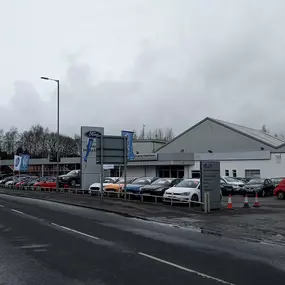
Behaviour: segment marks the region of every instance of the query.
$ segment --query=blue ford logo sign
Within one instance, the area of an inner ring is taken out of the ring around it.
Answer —
[[[15,163],[15,167],[18,167],[20,162],[20,157],[17,157]]]
[[[87,131],[84,135],[89,138],[98,138],[96,137],[101,136],[101,133],[97,131]]]

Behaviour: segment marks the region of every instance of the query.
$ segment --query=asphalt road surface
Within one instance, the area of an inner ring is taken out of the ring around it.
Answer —
[[[218,236],[202,234],[200,230],[194,228],[188,229],[119,216],[114,214],[50,202],[26,198],[0,195],[0,284],[30,285],[39,284],[55,285],[62,284],[134,285],[147,284],[153,285],[184,284],[212,285],[217,284],[265,284],[285,284],[285,248],[279,245],[223,238]]]

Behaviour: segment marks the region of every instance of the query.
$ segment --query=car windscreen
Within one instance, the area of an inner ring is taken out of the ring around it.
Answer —
[[[160,179],[159,179],[153,182],[152,185],[170,185],[173,180],[173,179],[162,178]]]
[[[246,184],[263,184],[264,180],[265,179],[252,179]]]
[[[134,184],[144,185],[151,184],[151,179],[145,178],[140,178],[135,180],[131,183]]]
[[[228,182],[242,182],[238,180],[230,177],[224,177],[224,179]]]
[[[104,183],[114,183],[116,180],[117,179],[111,178],[105,178],[104,181]]]
[[[199,183],[198,181],[194,180],[183,180],[183,181],[176,185],[176,187],[180,187],[191,188],[197,188],[197,187]]]

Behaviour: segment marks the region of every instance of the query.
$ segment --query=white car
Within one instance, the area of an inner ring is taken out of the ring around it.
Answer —
[[[184,179],[184,180],[177,184],[177,185],[166,190],[163,196],[163,202],[174,202],[189,202],[189,199],[194,202],[200,202],[200,179]]]
[[[103,187],[116,183],[120,178],[121,177],[106,177],[103,182]],[[99,192],[101,191],[100,186],[101,188],[101,184],[99,183],[94,183],[89,186],[89,193],[92,192]]]

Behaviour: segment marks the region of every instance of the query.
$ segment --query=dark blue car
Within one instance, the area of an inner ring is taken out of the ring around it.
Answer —
[[[142,187],[146,185],[150,185],[153,182],[159,178],[157,177],[141,177],[143,178],[138,178],[131,183],[132,184],[127,184],[126,188],[126,192],[137,194],[139,194]]]

